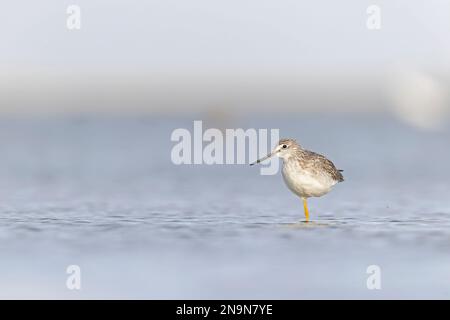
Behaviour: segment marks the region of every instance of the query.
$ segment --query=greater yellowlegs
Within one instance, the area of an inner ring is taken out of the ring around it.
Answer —
[[[302,148],[294,139],[281,139],[278,144],[271,153],[249,165],[253,165],[259,163],[275,155],[283,159],[283,164],[282,173],[285,183],[292,192],[302,198],[306,223],[309,221],[309,213],[307,203],[307,198],[312,197],[319,197],[328,193],[336,183],[344,181],[342,170],[338,170],[331,161],[322,155],[316,153]]]

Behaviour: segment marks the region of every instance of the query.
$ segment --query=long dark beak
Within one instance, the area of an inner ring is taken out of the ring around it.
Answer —
[[[257,164],[259,164],[259,163],[268,159],[274,155],[274,154],[272,151],[271,153],[260,159],[259,159],[256,161],[250,164],[250,166]]]

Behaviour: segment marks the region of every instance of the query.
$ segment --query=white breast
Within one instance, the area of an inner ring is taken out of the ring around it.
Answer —
[[[282,174],[285,182],[289,189],[294,193],[299,196],[304,198],[313,197],[319,197],[329,192],[331,189],[337,182],[327,175],[311,171],[305,170],[291,161],[285,161],[283,165]]]

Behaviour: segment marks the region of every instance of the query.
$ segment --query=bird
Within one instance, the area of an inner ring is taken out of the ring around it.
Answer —
[[[333,163],[323,155],[305,149],[293,139],[281,139],[273,150],[266,156],[250,164],[253,165],[260,163],[276,155],[283,160],[282,175],[285,183],[291,191],[302,199],[304,208],[305,222],[309,222],[309,213],[307,199],[311,197],[320,197],[330,192],[336,184],[345,181],[342,174],[343,170],[337,169]]]

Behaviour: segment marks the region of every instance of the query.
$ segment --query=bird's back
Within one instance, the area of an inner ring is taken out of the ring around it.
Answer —
[[[331,178],[337,182],[341,182],[345,180],[342,174],[342,170],[338,170],[333,163],[333,162],[328,159],[324,156],[315,152],[303,149],[299,154],[299,158],[298,160],[300,164],[304,169],[319,173],[328,175]]]

